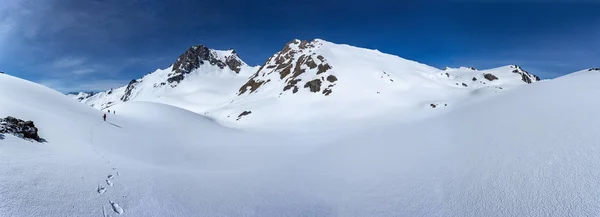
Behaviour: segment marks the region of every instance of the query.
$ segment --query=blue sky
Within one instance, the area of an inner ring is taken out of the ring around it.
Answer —
[[[60,91],[100,90],[123,85],[133,78],[138,78],[158,68],[166,68],[191,45],[203,44],[216,49],[235,48],[243,60],[252,65],[262,64],[267,58],[282,48],[285,43],[295,38],[306,39],[320,38],[334,42],[375,49],[440,68],[447,66],[472,66],[478,68],[488,68],[511,64],[517,64],[543,78],[552,78],[581,69],[600,66],[600,0],[574,0],[570,1],[552,0],[475,0],[355,1],[351,0],[339,1],[311,0],[296,1],[274,0],[257,1],[251,0],[221,0],[217,1],[187,0],[158,1],[151,0],[1,0],[0,5],[0,71],[47,85]]]

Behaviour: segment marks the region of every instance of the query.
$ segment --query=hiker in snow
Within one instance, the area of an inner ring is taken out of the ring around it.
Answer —
[[[106,121],[106,114],[104,114],[103,117],[104,121]]]

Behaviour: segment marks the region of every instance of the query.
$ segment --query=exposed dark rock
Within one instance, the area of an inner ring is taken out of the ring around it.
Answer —
[[[238,95],[244,94],[248,89],[249,86],[250,88],[250,93],[252,93],[256,91],[265,81],[258,81],[258,82],[253,79],[250,79],[247,83],[240,88],[239,91]]]
[[[429,105],[433,108],[436,108],[437,106],[437,104],[431,104]]]
[[[170,83],[179,83],[184,79],[185,75],[183,74],[179,74],[168,78],[167,81]]]
[[[318,67],[317,75],[325,72],[330,69],[331,69],[331,66],[327,63],[323,64],[319,64]]]
[[[305,88],[310,88],[310,91],[313,92],[318,92],[320,91],[321,81],[322,80],[316,79],[311,81],[310,81],[305,84],[304,87]]]
[[[473,67],[469,67],[469,69],[473,70],[477,70],[477,69]]]
[[[262,82],[262,78],[273,73],[279,73],[279,77],[284,83],[283,91],[291,90],[295,94],[299,89],[298,82],[301,80],[296,78],[306,73],[308,69],[317,69],[317,75],[323,73],[332,68],[329,64],[325,62],[325,58],[319,55],[315,57],[309,54],[311,52],[310,48],[316,47],[315,41],[311,42],[298,40],[294,40],[287,43],[281,51],[269,58],[240,90],[239,95],[245,93],[247,89],[256,90],[267,82]],[[311,92],[319,92],[323,88],[316,89],[316,81],[312,81],[308,84],[305,84],[306,88],[311,88]],[[320,79],[320,85],[325,79],[325,77],[317,76],[316,80]],[[321,62],[317,64],[317,58]],[[303,50],[300,54],[298,49]]]
[[[239,120],[244,116],[248,115],[252,113],[251,111],[246,111],[242,112],[239,116],[238,114],[238,119],[237,117],[236,121]]]
[[[529,84],[532,83],[531,79],[527,75],[523,73],[522,75],[521,73],[522,81],[524,81],[524,82]]]
[[[290,64],[291,65],[287,65],[284,69],[280,71],[280,79],[283,79],[291,73],[291,71],[292,65]]]
[[[468,85],[464,83],[462,83],[462,86],[467,87],[468,87]]]
[[[474,77],[473,76],[472,81],[477,81],[477,79],[478,78]]]
[[[484,78],[490,81],[497,80],[499,79],[495,76],[495,75],[487,73],[485,75],[484,73]]]
[[[327,76],[327,81],[331,82],[332,83],[338,80],[336,76],[332,75],[328,75],[330,76]]]
[[[3,119],[0,119],[0,134],[4,134],[7,133],[12,134],[21,138],[34,140],[38,142],[45,142],[45,140],[41,138],[38,134],[38,130],[33,122],[34,121],[26,121],[9,116]]]
[[[136,84],[138,83],[137,80],[131,80],[126,88],[125,93],[121,98],[122,101],[124,102],[128,101],[131,97],[131,93],[133,89],[134,89]]]
[[[312,58],[312,57],[309,56],[308,60],[306,61],[306,65],[311,69],[313,69],[317,67],[318,66],[314,61]]]
[[[300,75],[304,73],[306,70],[301,68],[303,62],[305,62],[307,58],[305,55],[303,55],[296,61],[296,65],[295,65],[292,77],[295,78]]]
[[[236,52],[234,51],[231,53],[235,56],[230,56],[226,57],[225,64],[233,71],[237,73],[239,73],[243,64],[239,59]]]
[[[600,71],[600,68],[591,68],[587,71]]]
[[[185,52],[179,56],[173,65],[172,71],[174,72],[172,78],[171,76],[168,80],[169,83],[178,83],[182,81],[186,74],[188,74],[202,65],[206,62],[212,65],[215,65],[222,69],[226,67],[237,73],[239,73],[243,65],[234,49],[232,52],[232,55],[225,57],[224,61],[218,58],[214,52],[209,48],[202,45],[193,46]]]
[[[327,96],[332,93],[332,90],[328,88],[324,89],[322,93],[326,96]]]
[[[283,91],[286,91],[294,87],[296,87],[296,84],[302,79],[292,79],[294,80],[290,80],[284,88]]]
[[[450,77],[449,73],[445,73],[445,75],[449,78]]]
[[[512,65],[511,68],[515,68],[516,69],[511,72],[515,73],[520,74],[522,79],[520,79],[524,82],[529,84],[533,82],[533,80],[538,81],[541,79],[536,75],[530,73],[522,69],[520,66],[516,65]]]

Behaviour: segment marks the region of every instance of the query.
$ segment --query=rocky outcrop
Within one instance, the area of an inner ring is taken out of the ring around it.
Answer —
[[[591,68],[587,71],[600,71],[600,68]]]
[[[521,75],[521,80],[526,83],[530,84],[534,82],[535,81],[540,81],[540,78],[536,75],[530,73],[522,69],[520,66],[516,65],[512,65],[511,68],[514,68],[513,73],[516,73]]]
[[[26,121],[9,116],[5,118],[0,118],[0,134],[12,134],[16,136],[21,138],[33,140],[39,142],[44,142],[45,140],[41,138],[38,134],[38,130],[33,122],[34,121]]]
[[[131,97],[132,90],[136,87],[134,86],[139,82],[136,80],[131,80],[127,86],[124,94],[121,98],[121,101],[125,102],[129,100]]]
[[[240,113],[240,116],[239,114],[236,120],[237,121],[239,120],[244,116],[248,115],[252,113],[251,111],[242,111],[244,112]]]
[[[484,73],[484,78],[490,81],[497,80],[498,80],[498,76],[497,78],[496,76],[492,74],[486,73],[485,75]]]
[[[305,88],[309,88],[311,92],[319,92],[321,87],[321,80],[317,79],[310,81],[305,84],[304,87]]]
[[[228,55],[226,51],[215,51],[203,45],[199,45],[197,46],[193,46],[185,52],[179,56],[172,67],[173,74],[172,72],[167,80],[170,83],[174,83],[176,84],[180,82],[184,79],[185,75],[190,73],[204,64],[208,64],[216,66],[222,69],[226,67],[238,74],[245,63],[241,61],[236,51],[232,49],[230,50]]]
[[[271,81],[275,82],[277,80],[283,82],[283,88],[281,93],[289,91],[293,94],[298,92],[302,88],[307,88],[312,92],[317,93],[323,90],[322,94],[326,96],[332,93],[331,89],[337,81],[337,77],[330,74],[330,71],[333,67],[327,61],[326,57],[317,54],[316,50],[323,44],[318,40],[314,40],[310,42],[305,40],[293,40],[285,45],[282,50],[269,58],[259,69],[239,90],[238,95],[247,94],[251,94],[261,87]],[[324,82],[327,78],[328,84]]]

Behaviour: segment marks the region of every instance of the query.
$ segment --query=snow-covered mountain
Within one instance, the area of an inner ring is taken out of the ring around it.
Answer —
[[[102,92],[92,94],[84,93],[70,94],[70,96],[86,104],[98,109],[106,109],[116,104],[133,100],[138,101],[158,101],[162,100],[169,102],[171,98],[175,98],[179,101],[191,100],[194,104],[198,99],[203,101],[197,104],[207,103],[213,106],[210,101],[211,99],[219,101],[221,96],[227,96],[229,93],[221,91],[224,89],[233,88],[240,86],[248,75],[255,71],[255,67],[251,67],[241,60],[236,51],[232,49],[224,51],[211,49],[202,45],[198,45],[190,48],[178,57],[176,61],[167,69],[159,69],[138,79],[131,80],[127,85]],[[220,96],[210,98],[211,94]],[[193,94],[195,97],[188,97]]]
[[[249,123],[278,121],[303,120],[364,117],[391,111],[407,111],[403,114],[413,114],[424,109],[452,106],[465,100],[539,81],[538,77],[515,65],[486,70],[479,70],[465,67],[441,70],[430,66],[373,50],[337,44],[317,39],[312,41],[294,40],[285,45],[283,49],[269,58],[237,92],[237,97],[228,105],[210,112],[218,113],[217,118],[227,116],[231,119],[251,120]]]
[[[539,81],[538,77],[515,65],[486,70],[462,67],[454,69],[448,68],[442,70],[413,61],[373,50],[332,43],[319,39],[311,41],[293,40],[285,45],[282,50],[273,55],[261,67],[250,67],[241,60],[235,51],[219,51],[210,49],[204,46],[194,46],[180,56],[171,67],[153,72],[122,87],[92,95],[80,94],[73,97],[86,104],[99,109],[106,109],[116,104],[128,101],[147,101],[164,103],[207,115],[223,122],[229,122],[251,124],[321,119],[326,117],[345,118],[365,117],[384,112],[403,110],[405,114],[412,114],[421,110],[452,106],[468,99],[487,96],[496,92]],[[353,111],[347,112],[350,107]]]
[[[15,134],[0,134],[0,216],[314,216],[597,216],[600,212],[600,181],[599,111],[600,103],[594,98],[599,95],[600,70],[588,69],[555,79],[521,87],[486,99],[457,104],[445,113],[406,124],[403,117],[383,113],[371,118],[339,122],[332,128],[321,122],[293,123],[308,131],[258,131],[250,129],[231,129],[203,115],[165,104],[132,100],[109,107],[117,114],[109,114],[106,122],[101,119],[103,112],[77,102],[51,89],[0,73],[0,119],[9,116],[34,122],[44,143],[21,139]],[[434,84],[464,90],[480,84],[481,72],[465,68],[446,70]],[[301,94],[327,99],[343,94],[341,71],[338,83],[327,96],[321,92],[301,91],[284,93],[286,99],[306,100]],[[509,67],[484,71],[493,74],[499,80],[485,81],[486,85],[503,81]],[[471,79],[466,88],[454,83]],[[284,130],[292,122],[273,125]],[[331,71],[340,64],[330,61]],[[251,94],[262,94],[261,86]],[[519,76],[510,82],[522,81]]]

